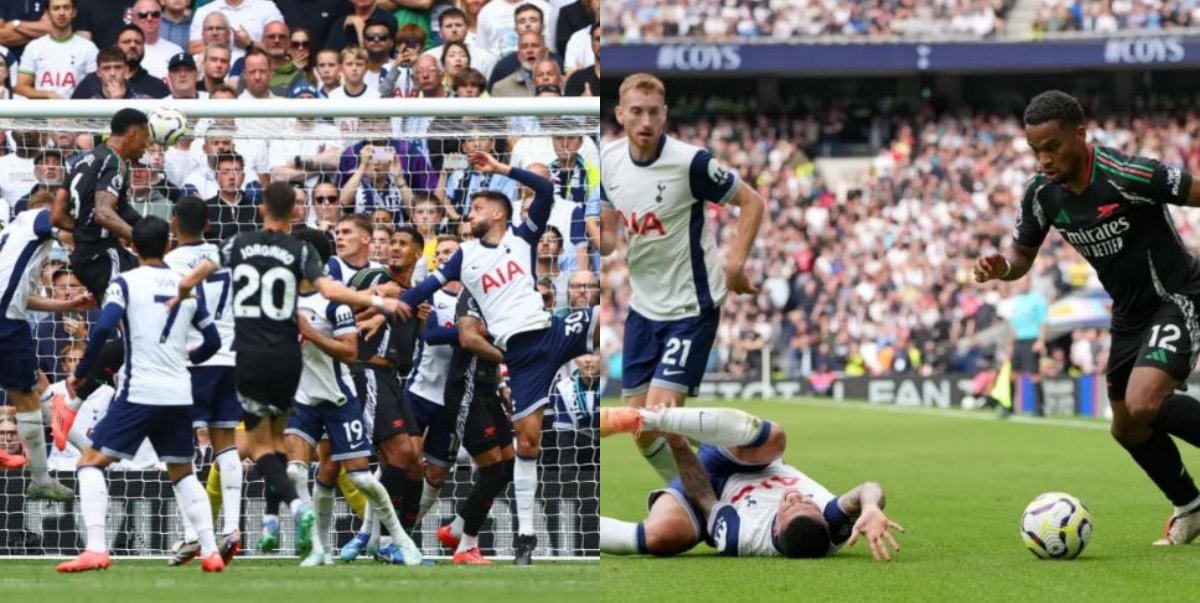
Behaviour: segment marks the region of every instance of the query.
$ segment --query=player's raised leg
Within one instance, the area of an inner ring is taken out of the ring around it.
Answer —
[[[1112,358],[1119,368],[1109,372],[1111,405],[1113,412],[1112,434],[1175,507],[1163,535],[1155,544],[1160,546],[1191,543],[1200,533],[1200,493],[1184,465],[1177,446],[1170,436],[1174,435],[1196,446],[1200,446],[1200,402],[1189,396],[1174,393],[1176,387],[1186,379],[1191,370],[1194,358],[1190,337],[1181,337],[1181,341],[1166,341],[1165,333],[1188,333],[1188,326],[1183,311],[1174,304],[1166,303],[1143,338],[1114,335]],[[1129,357],[1129,350],[1137,349],[1136,359]]]

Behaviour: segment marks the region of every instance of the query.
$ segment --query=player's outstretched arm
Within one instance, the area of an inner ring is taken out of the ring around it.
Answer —
[[[70,214],[70,207],[69,194],[65,188],[60,188],[55,193],[54,201],[51,206],[51,222],[53,226],[61,230],[70,232],[75,228],[75,220]]]
[[[765,211],[765,202],[759,194],[743,181],[736,195],[728,202],[740,208],[735,228],[735,236],[731,248],[727,250],[725,267],[727,288],[733,293],[754,294],[759,293],[759,288],[750,282],[744,271],[745,265],[759,232]]]
[[[98,191],[94,194],[95,212],[95,220],[99,225],[120,238],[127,239],[132,239],[132,228],[120,215],[117,209],[118,197],[107,191]]]
[[[703,517],[702,521],[707,524],[713,508],[717,502],[717,498],[709,477],[686,438],[677,434],[666,434],[665,438],[673,453],[685,491],[689,499],[701,509]]]
[[[88,294],[76,295],[66,300],[59,300],[46,298],[38,295],[30,295],[27,305],[29,309],[36,311],[58,313],[74,311],[82,311],[94,308],[94,301],[89,293]]]
[[[852,546],[861,538],[865,539],[874,559],[878,561],[890,561],[892,552],[899,552],[900,548],[890,531],[894,530],[903,534],[906,530],[899,524],[891,520],[884,514],[883,509],[886,505],[886,499],[882,486],[875,482],[865,482],[839,497],[839,505],[842,511],[849,516],[858,516],[846,545]]]
[[[68,387],[74,398],[74,390],[83,383],[92,365],[100,355],[103,347],[116,330],[120,320],[124,313],[124,307],[117,303],[107,303],[103,308],[97,321],[91,329],[83,357],[78,364],[73,375],[68,376]]]
[[[190,298],[193,290],[202,283],[210,276],[219,270],[219,266],[210,259],[205,258],[198,263],[194,269],[183,277],[179,283],[179,294],[174,302]]]
[[[428,276],[422,282],[406,291],[400,298],[397,313],[401,319],[406,320],[411,316],[413,309],[430,299],[434,293],[450,282],[460,280],[462,259],[462,253],[461,248],[440,268]]]
[[[442,326],[435,320],[427,320],[424,328],[420,336],[422,340],[429,345],[459,345],[459,334],[456,326]]]

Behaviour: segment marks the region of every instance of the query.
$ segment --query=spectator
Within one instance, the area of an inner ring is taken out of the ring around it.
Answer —
[[[139,27],[145,35],[143,54],[141,65],[149,74],[166,82],[168,78],[168,64],[175,55],[185,52],[183,47],[161,37],[162,17],[162,8],[158,0],[136,0],[132,10],[133,24]]]
[[[135,164],[130,169],[128,198],[130,206],[140,217],[155,216],[169,222],[172,217],[174,204],[168,196],[163,188],[152,186],[156,175],[161,172],[147,165]]]
[[[269,99],[278,97],[272,84],[272,80],[275,76],[275,72],[271,67],[271,59],[267,53],[257,48],[251,48],[246,54],[244,59],[245,69],[239,83],[243,88],[238,98],[243,99]],[[298,72],[292,71],[288,81],[294,81]],[[290,89],[290,85],[284,88],[284,96]],[[285,34],[283,40],[288,39]]]
[[[34,171],[35,185],[13,206],[13,216],[19,214],[27,209],[30,197],[40,192],[53,193],[62,187],[64,175],[63,158],[63,152],[55,147],[40,151],[34,158]]]
[[[404,178],[400,158],[391,146],[383,146],[366,145],[359,148],[359,160],[355,170],[342,184],[339,201],[343,208],[352,213],[371,213],[381,210],[388,212],[391,223],[407,222],[412,213],[412,191]]]
[[[39,368],[52,381],[58,381],[66,378],[66,373],[60,362],[58,351],[61,346],[72,341],[85,342],[90,324],[94,324],[99,311],[91,310],[83,313],[73,312],[52,315],[36,324],[34,331]],[[53,297],[57,300],[67,300],[85,293],[83,286],[75,275],[68,268],[62,267],[52,274]]]
[[[560,56],[567,56],[567,49],[571,37],[581,30],[587,29],[600,22],[600,0],[577,0],[572,3],[562,7],[559,12],[553,49]]]
[[[232,39],[232,32],[228,20],[222,12],[211,12],[201,23],[202,38],[199,45],[188,42],[188,52],[192,54],[195,59],[202,60],[202,54],[214,45],[227,49],[230,53],[229,65],[232,65],[233,48]]]
[[[126,77],[127,98],[165,98],[170,96],[170,90],[162,80],[149,74],[141,65],[144,55],[144,34],[136,25],[129,25],[122,28],[118,34],[116,46],[124,53],[128,69]],[[84,78],[80,85],[75,98],[111,98],[106,91],[99,76],[94,73]]]
[[[97,2],[93,0],[80,0],[77,5],[77,13],[73,25],[74,29],[82,36],[89,39],[99,48],[105,48],[115,45],[121,28],[132,22],[132,6],[136,0],[107,0],[103,2]],[[25,20],[33,17],[25,16]],[[27,26],[23,25],[22,30]]]
[[[380,90],[381,96],[389,96],[381,86],[388,73],[387,64],[392,58],[396,45],[395,23],[394,19],[386,19],[376,20],[372,19],[364,26],[363,47],[367,53],[367,60],[366,73],[364,80],[369,87]]]
[[[76,88],[85,77],[96,70],[97,47],[90,40],[75,34],[71,23],[76,14],[74,0],[50,0],[46,10],[50,20],[50,32],[29,42],[22,56],[16,93],[28,99],[70,99]]]
[[[16,151],[0,156],[0,196],[12,207],[37,184],[35,159],[43,147],[42,133],[34,130],[11,130],[11,139]],[[0,217],[7,221],[9,217],[7,214]]]
[[[314,72],[314,62],[311,56],[313,48],[313,36],[307,29],[301,28],[292,29],[288,49],[288,57],[292,64],[304,74],[302,83],[312,83],[317,81]]]
[[[556,38],[557,12],[545,0],[490,0],[479,10],[477,21],[477,43],[500,58],[517,51],[520,35],[528,31],[536,30],[544,35],[543,45],[548,48],[552,47]]]
[[[577,69],[566,80],[564,96],[595,96],[599,88],[600,80],[600,25],[597,21],[591,27],[590,33],[592,54],[595,58],[594,63],[591,68]]]
[[[469,50],[466,45],[460,42],[451,42],[442,46],[443,50],[439,60],[444,73],[442,80],[442,85],[447,92],[452,95],[454,77],[469,68],[472,60]]]
[[[218,86],[226,85],[226,81],[231,68],[231,55],[228,47],[213,42],[207,46],[201,56],[201,60],[204,67],[203,79],[197,86],[198,92],[204,92],[207,96]]]
[[[444,200],[445,211],[450,220],[457,221],[464,219],[469,212],[472,195],[481,190],[496,190],[502,192],[512,201],[518,197],[518,184],[513,180],[505,176],[491,173],[482,173],[472,170],[466,156],[473,152],[495,153],[496,141],[493,137],[479,133],[461,141],[461,154],[456,147],[453,155],[443,157],[444,170],[442,172],[436,197]]]
[[[171,89],[171,99],[203,99],[208,97],[207,93],[198,90],[198,75],[195,63],[191,55],[181,51],[169,60],[168,67],[168,78]]]
[[[328,49],[322,49],[316,53],[315,71],[321,97],[328,98],[336,90],[342,86],[341,58],[339,51]]]
[[[414,69],[425,43],[424,32],[416,26],[409,24],[398,33],[399,43],[393,68],[388,73],[380,87],[381,95],[385,97],[408,98],[420,96],[420,91],[415,80]]]
[[[219,188],[217,194],[204,200],[208,206],[210,224],[209,229],[205,234],[206,239],[212,242],[221,242],[238,233],[255,229],[260,217],[255,204],[243,194],[242,188],[245,180],[245,166],[243,158],[235,152],[220,153],[216,158],[216,176]]]
[[[162,8],[160,37],[178,46],[183,50],[189,49],[189,35],[192,21],[191,0],[161,0]]]
[[[81,84],[73,93],[72,99],[119,99],[148,98],[143,95],[139,96],[129,84],[129,77],[130,69],[125,52],[116,47],[110,47],[100,52],[97,58],[98,68],[96,72],[85,77]]]
[[[50,16],[43,3],[38,2],[31,5],[25,2],[19,10],[14,4],[6,3],[0,10],[0,16],[2,20],[0,27],[0,42],[8,51],[6,58],[10,64],[21,59],[24,51],[29,42],[50,33],[51,29]],[[73,29],[81,30],[77,23]],[[85,32],[80,31],[81,35],[88,37]]]
[[[297,30],[303,30],[309,33],[309,39],[313,41],[313,49],[322,48],[329,38],[332,28],[337,21],[351,13],[351,4],[346,0],[275,0],[277,7],[283,15],[285,22],[293,29],[293,36]]]
[[[551,225],[546,228],[539,240],[536,250],[537,263],[535,269],[539,279],[545,279],[554,285],[555,297],[554,308],[565,308],[569,307],[568,290],[568,281],[571,275],[560,267],[560,263],[563,253],[564,241],[563,236],[557,227]]]
[[[530,97],[535,96],[536,88],[534,81],[534,70],[537,64],[547,57],[547,50],[544,44],[541,34],[530,32],[521,35],[520,46],[517,52],[519,59],[519,67],[491,84],[490,93],[496,97]],[[493,76],[502,73],[502,67],[498,67]],[[557,65],[552,69],[557,70]]]
[[[240,58],[257,42],[261,42],[263,33],[268,23],[275,21],[284,21],[283,16],[272,0],[215,0],[201,7],[194,13],[192,26],[189,36],[189,46],[188,51],[194,54],[200,52],[209,41],[203,38],[203,29],[208,26],[206,19],[214,12],[220,12],[227,18],[231,39],[231,53],[234,61]]]
[[[376,0],[347,0],[351,7],[350,13],[334,22],[330,29],[329,35],[324,47],[340,51],[350,46],[362,47],[366,24],[372,21],[390,21],[395,25],[395,17],[382,9],[376,7]]]
[[[441,13],[439,17],[439,32],[443,42],[443,46],[436,46],[425,53],[442,59],[445,68],[444,48],[453,43],[464,44],[470,61],[470,66],[484,75],[485,79],[491,74],[496,62],[497,57],[487,49],[477,44],[467,42],[468,29],[466,13],[459,8],[451,8]]]
[[[545,50],[537,54],[537,60],[549,57],[558,62],[561,70],[562,66],[562,58],[552,50],[545,37],[544,24],[539,10],[531,4],[521,4],[517,9],[518,16],[514,50],[500,56],[489,78],[489,85],[493,86],[496,82],[520,70],[528,59],[519,54],[521,37],[527,34],[538,34],[542,36],[540,47]],[[527,70],[532,68],[526,65]]]

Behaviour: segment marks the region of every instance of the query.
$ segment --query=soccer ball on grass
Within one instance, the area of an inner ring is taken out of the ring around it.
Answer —
[[[167,146],[172,146],[182,137],[189,133],[189,128],[187,118],[181,111],[166,107],[160,107],[150,112],[148,116],[151,139],[156,143]]]
[[[1073,559],[1080,555],[1090,540],[1092,531],[1092,522],[1089,509],[1082,501],[1071,495],[1060,492],[1051,492],[1039,495],[1026,507],[1021,517],[1020,526],[1021,535],[1026,547],[1038,557],[1044,559]]]

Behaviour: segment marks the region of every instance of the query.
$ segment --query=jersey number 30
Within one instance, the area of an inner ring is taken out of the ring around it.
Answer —
[[[297,284],[294,274],[287,268],[279,266],[270,269],[260,274],[259,270],[250,264],[240,264],[233,271],[235,293],[233,301],[233,314],[235,318],[259,318],[264,316],[270,320],[287,321],[295,316]],[[283,288],[281,299],[276,294],[276,288],[281,284]],[[258,300],[256,305],[251,299],[258,292]]]

